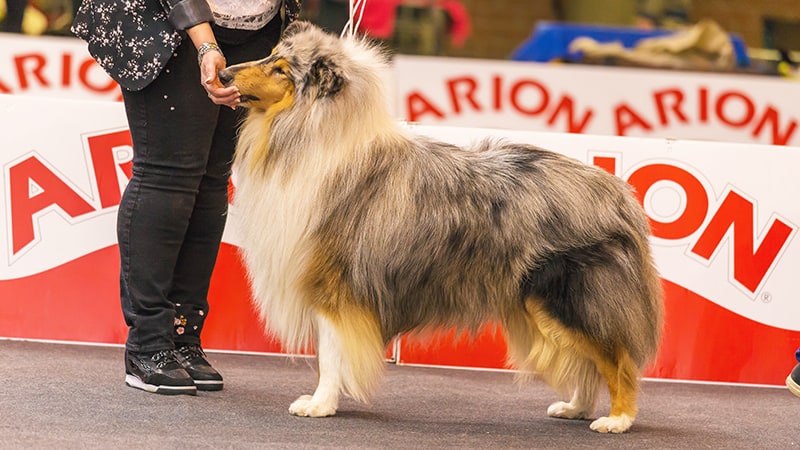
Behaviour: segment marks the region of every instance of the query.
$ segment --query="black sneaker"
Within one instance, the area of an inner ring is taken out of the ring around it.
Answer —
[[[182,366],[190,376],[194,382],[198,390],[205,391],[215,391],[223,389],[223,378],[210,364],[206,358],[205,353],[199,345],[191,344],[176,344],[179,357]]]
[[[126,350],[125,355],[126,376],[125,381],[128,386],[157,394],[181,394],[196,395],[197,388],[192,379],[178,361],[179,356],[175,350],[164,350],[153,353],[134,353]]]
[[[800,397],[800,364],[797,364],[786,380],[786,384],[790,391],[796,396]]]

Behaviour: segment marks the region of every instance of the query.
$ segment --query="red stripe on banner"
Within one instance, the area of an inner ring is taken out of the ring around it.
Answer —
[[[120,308],[119,291],[119,254],[116,245],[92,253],[36,275],[18,279],[0,281],[0,336],[18,338],[77,341],[104,343],[123,343],[127,335],[127,328],[124,324]]]
[[[125,342],[128,332],[120,310],[119,290],[119,253],[116,245],[73,260],[66,264],[29,277],[0,281],[0,337],[120,344]],[[277,352],[281,350],[277,342],[265,336],[264,328],[253,309],[248,284],[236,247],[224,243],[220,249],[217,268],[212,278],[209,295],[210,313],[202,336],[204,348],[262,352]]]
[[[644,374],[650,377],[704,381],[783,385],[788,374],[797,362],[794,357],[795,350],[800,346],[800,332],[771,327],[734,313],[676,284],[665,281],[666,303],[665,331],[657,360]]]

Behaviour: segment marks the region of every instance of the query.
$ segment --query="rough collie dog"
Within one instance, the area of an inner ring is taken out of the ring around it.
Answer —
[[[234,166],[238,232],[257,307],[271,330],[289,351],[316,350],[320,380],[313,395],[303,395],[288,410],[298,416],[322,417],[335,414],[342,393],[364,402],[377,387],[384,369],[386,344],[395,336],[447,326],[474,333],[487,324],[500,324],[507,340],[509,365],[523,374],[535,374],[572,399],[550,405],[547,412],[552,417],[581,419],[593,416],[602,379],[610,391],[610,415],[592,421],[592,430],[617,433],[628,430],[636,415],[640,369],[656,351],[662,324],[661,284],[649,252],[649,222],[627,183],[597,168],[539,148],[490,139],[465,149],[417,135],[403,128],[388,112],[381,77],[386,60],[375,46],[358,37],[339,38],[301,21],[290,26],[269,58],[229,67],[219,74],[224,83],[237,86],[249,114],[241,128]]]

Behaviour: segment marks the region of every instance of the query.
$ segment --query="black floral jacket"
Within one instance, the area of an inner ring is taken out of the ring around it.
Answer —
[[[82,0],[71,29],[74,34],[88,43],[88,50],[106,72],[125,89],[135,91],[143,89],[157,77],[185,35],[182,31],[200,23],[214,21],[207,0]],[[300,0],[284,0],[286,24],[299,16]]]

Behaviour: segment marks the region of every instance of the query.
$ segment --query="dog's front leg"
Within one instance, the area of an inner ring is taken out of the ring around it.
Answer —
[[[300,397],[290,405],[289,412],[294,415],[308,417],[322,417],[331,416],[336,413],[342,388],[341,366],[343,359],[341,344],[335,328],[328,318],[317,314],[317,346],[316,350],[318,363],[319,375],[318,385],[313,395],[304,395]]]

